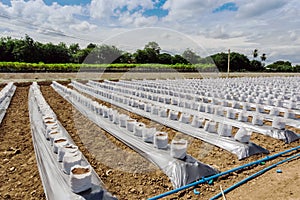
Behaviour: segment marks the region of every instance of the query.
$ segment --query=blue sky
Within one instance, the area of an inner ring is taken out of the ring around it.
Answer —
[[[251,58],[252,49],[259,49],[259,53],[267,53],[267,62],[272,62],[281,59],[300,64],[300,0],[270,0],[266,1],[258,0],[183,0],[93,0],[59,0],[55,1],[45,0],[0,0],[0,36],[8,36],[20,38],[27,34],[36,40],[43,42],[50,42],[57,43],[62,41],[68,44],[77,43],[84,47],[90,42],[99,43],[111,41],[115,45],[124,48],[142,48],[145,43],[152,40],[160,41],[162,49],[179,52],[191,47],[193,43],[208,54],[220,52],[225,52],[229,49],[243,53]],[[147,31],[140,31],[140,29],[150,29]],[[194,41],[189,43],[185,41]],[[111,39],[117,37],[119,39]]]
[[[227,2],[229,3],[226,3],[222,5],[221,6],[214,9],[213,12],[214,13],[222,12],[227,11],[233,11],[233,12],[238,10],[238,5],[237,7],[236,3],[232,2]]]

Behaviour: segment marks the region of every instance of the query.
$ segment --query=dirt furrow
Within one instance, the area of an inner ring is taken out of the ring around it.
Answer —
[[[15,94],[0,127],[0,199],[45,199],[42,183],[38,171],[31,135],[29,118],[28,105],[28,93],[29,87],[25,86],[23,87],[17,87]]]

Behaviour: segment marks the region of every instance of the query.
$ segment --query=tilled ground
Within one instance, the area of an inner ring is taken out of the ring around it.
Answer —
[[[53,90],[47,83],[43,83],[41,90],[46,100],[55,112],[59,119],[101,178],[106,188],[120,199],[144,199],[171,190],[172,186],[167,176],[144,158],[91,122],[76,110]],[[27,104],[28,87],[19,87],[0,129],[1,153],[0,190],[1,198],[7,197],[28,199],[32,198],[40,199],[44,198],[41,182],[37,170],[31,138]],[[287,199],[300,199],[300,193],[296,186],[300,184],[299,173],[291,173],[299,166],[300,162],[297,160],[283,165],[283,173],[279,175],[273,170],[229,194],[230,199],[265,199],[268,195],[274,199],[283,199],[280,197],[287,197]],[[258,155],[239,161],[235,155],[221,149],[195,139],[131,113],[131,117],[150,126],[169,133],[170,138],[183,137],[189,141],[188,153],[203,162],[212,165],[221,171],[227,170],[266,156]],[[275,161],[268,162],[264,165],[249,168],[218,179],[211,185],[205,184],[171,195],[166,199],[208,199],[220,191],[220,184],[224,189],[236,182],[261,169],[284,158],[280,158]],[[255,143],[269,150],[273,154],[299,145],[300,141],[289,144],[253,132],[251,140]],[[261,184],[268,181],[272,180],[272,184]],[[197,190],[201,194],[194,194],[193,189]],[[20,154],[15,155],[17,149],[21,150]],[[247,192],[252,192],[252,197],[247,196]],[[291,189],[286,190],[282,183]],[[117,109],[121,112],[127,112],[121,109]],[[256,190],[261,192],[255,195]],[[6,158],[9,154],[14,156]],[[20,166],[25,165],[21,170]]]
[[[45,199],[44,191],[37,167],[30,129],[28,106],[28,86],[17,87],[17,88],[10,105],[0,127],[0,199]]]

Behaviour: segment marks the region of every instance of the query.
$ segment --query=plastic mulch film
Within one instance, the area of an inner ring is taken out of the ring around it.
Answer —
[[[237,141],[232,137],[224,137],[217,134],[210,133],[202,129],[191,126],[191,124],[187,124],[172,120],[166,117],[162,117],[158,115],[154,115],[141,109],[135,108],[123,103],[121,103],[100,95],[102,89],[98,88],[96,89],[92,87],[78,83],[73,81],[72,85],[79,90],[91,95],[102,100],[110,103],[129,111],[150,119],[157,122],[172,128],[186,134],[199,139],[205,142],[212,144],[228,151],[232,153],[237,155],[238,159],[242,159],[250,156],[256,154],[265,153],[266,155],[269,151],[253,143],[242,143]],[[114,90],[113,95],[120,97],[127,98],[121,95],[116,95],[119,93]],[[111,90],[109,93],[112,94]]]
[[[259,100],[257,103],[261,104],[265,110],[269,110],[273,108],[276,108],[280,110],[280,112],[285,112],[289,107],[290,100],[295,101],[293,110],[296,114],[300,115],[300,95],[298,91],[300,87],[296,84],[300,79],[295,77],[295,79],[286,79],[286,85],[279,86],[285,91],[278,91],[279,88],[275,88],[274,92],[272,87],[268,86],[268,87],[259,86],[249,87],[248,83],[242,87],[243,83],[238,82],[238,89],[236,85],[231,85],[228,82],[242,81],[244,79],[215,79],[218,81],[205,80],[206,84],[203,80],[196,79],[186,80],[165,80],[162,82],[159,80],[152,81],[146,80],[141,81],[139,80],[134,80],[130,81],[120,80],[120,83],[133,86],[132,88],[137,89],[148,89],[156,91],[165,91],[169,90],[180,91],[183,98],[187,95],[197,95],[197,98],[209,100],[214,100],[221,101],[226,100],[227,103],[231,103],[234,101],[251,103],[251,107],[255,109],[254,99],[255,101]],[[268,95],[271,95],[272,100],[271,102],[276,105],[270,105],[269,97],[265,97]],[[293,92],[287,92],[286,90],[290,89],[293,88]],[[286,78],[281,77],[281,81],[285,81]],[[291,87],[291,80],[295,87]],[[207,83],[212,84],[210,87]],[[213,92],[206,92],[208,91],[215,91]],[[192,87],[195,90],[191,90]],[[203,90],[198,89],[202,88]]]
[[[6,113],[6,111],[10,104],[12,98],[15,92],[16,88],[16,86],[12,83],[14,82],[9,82],[0,92],[0,124],[1,124],[4,117]]]
[[[234,108],[236,112],[240,112],[242,111],[240,107],[240,106],[244,104],[244,103],[250,107],[248,108],[257,109],[257,106],[259,106],[262,108],[263,112],[259,114],[269,121],[273,121],[274,116],[270,115],[264,113],[264,110],[268,110],[270,111],[274,109],[278,110],[278,112],[291,112],[295,114],[300,114],[300,111],[296,109],[288,109],[283,107],[275,106],[265,105],[258,103],[254,103],[244,102],[240,101],[237,97],[234,97],[238,100],[225,100],[220,98],[214,97],[210,97],[201,95],[197,95],[198,100],[199,99],[205,99],[211,102],[208,104],[213,104],[215,100],[216,104],[226,101],[226,104],[231,104],[236,103],[239,105],[238,108]],[[149,90],[154,88],[143,86],[144,88],[139,87],[140,83],[141,85],[143,84],[136,81],[128,82],[130,81],[122,81],[118,85],[118,83],[106,80],[105,80],[103,84],[109,84],[115,86],[119,85],[120,86],[122,85],[127,87],[129,86],[133,86],[132,90],[133,89],[142,90]],[[285,120],[287,125],[297,128],[300,128],[300,119],[291,119],[287,117]],[[193,97],[190,93],[186,93],[184,92],[180,94],[183,99],[192,103],[194,102],[188,99],[189,96]],[[169,89],[159,89],[161,93],[167,93],[172,91]],[[255,115],[254,111],[250,112],[250,109],[246,111],[248,115],[251,116]],[[207,104],[209,103],[205,103],[203,104]],[[171,98],[172,96],[169,95]]]
[[[278,139],[285,141],[287,144],[294,141],[300,139],[300,135],[289,131],[281,130],[262,124],[258,126],[252,123],[246,121],[242,122],[228,118],[222,117],[216,114],[208,113],[207,108],[211,108],[212,111],[216,106],[209,103],[204,103],[198,104],[194,102],[188,100],[184,101],[185,105],[179,106],[178,104],[176,105],[165,104],[161,102],[147,99],[146,95],[143,97],[137,96],[138,92],[136,90],[120,86],[108,85],[111,84],[116,84],[115,82],[107,81],[107,79],[104,83],[100,83],[89,81],[88,84],[93,87],[104,90],[114,90],[115,93],[119,93],[116,88],[119,87],[119,89],[124,88],[122,89],[130,92],[126,94],[123,94],[131,98],[136,98],[146,103],[156,104],[155,105],[173,110],[178,110],[189,113],[193,115],[200,115],[208,119],[214,120],[218,122],[223,122],[235,127],[239,128],[244,127],[259,133]],[[224,108],[220,106],[219,107],[223,109],[222,112],[227,111],[233,111],[233,118],[235,118],[235,114],[244,112],[248,116],[253,116],[251,117],[257,116],[262,119],[261,122],[265,119],[269,121],[273,121],[276,116],[271,116],[266,114],[256,113],[249,111],[244,111],[232,108]],[[285,121],[287,125],[293,126],[297,128],[299,125],[300,120],[293,120],[280,117]],[[169,95],[160,94],[160,98],[165,99],[170,98],[172,102],[176,98]],[[193,104],[200,105],[205,109],[201,112],[197,111],[200,109],[193,109],[192,106]],[[183,107],[187,105],[185,104],[191,105],[188,107]]]
[[[219,172],[212,167],[199,161],[188,155],[182,160],[171,157],[170,152],[170,146],[168,145],[166,149],[155,148],[153,144],[144,141],[142,137],[136,136],[126,128],[121,127],[121,125],[117,125],[110,120],[109,118],[105,118],[104,115],[99,114],[97,110],[102,106],[96,102],[80,94],[74,90],[69,89],[53,81],[52,87],[63,97],[68,101],[79,111],[100,127],[131,148],[157,166],[169,177],[172,183],[174,188],[177,188],[195,181],[204,177],[212,175]]]
[[[42,95],[36,82],[35,82],[30,86],[29,97],[29,111],[32,135],[34,148],[38,167],[45,193],[47,199],[59,200],[76,199],[99,200],[97,199],[110,200],[117,199],[101,187],[103,184],[94,170],[92,169],[86,182],[82,182],[85,180],[76,179],[76,176],[72,176],[65,173],[62,169],[66,169],[66,164],[72,165],[64,160],[63,163],[58,161],[58,154],[54,153],[55,149],[59,145],[54,142],[59,140],[58,139],[54,140],[50,135],[50,140],[47,140],[47,134],[51,134],[48,129],[49,125],[46,130],[45,120],[50,120],[47,122],[55,124],[57,130],[59,130],[60,138],[68,141],[68,145],[76,146],[67,132],[56,118],[55,114],[45,100]],[[75,163],[83,167],[90,166],[86,159],[77,148],[76,156],[77,154],[81,158]],[[85,183],[85,185],[79,185],[75,183]],[[89,189],[86,190],[87,183],[89,183]],[[63,158],[67,158],[66,154]],[[72,191],[78,192],[76,194]]]

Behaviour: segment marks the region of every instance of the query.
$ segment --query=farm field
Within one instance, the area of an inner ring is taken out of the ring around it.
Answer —
[[[51,82],[45,80],[54,79],[64,80],[62,84],[70,88],[76,89],[69,85],[67,79],[81,78],[82,74],[36,74],[32,75],[24,74],[0,74],[1,81],[11,80],[26,81],[26,83],[16,83],[17,88],[0,128],[1,132],[0,139],[1,144],[0,151],[1,160],[0,185],[0,197],[6,199],[45,199],[44,194],[36,163],[31,137],[28,104],[28,92],[32,80],[43,80],[39,85],[41,85],[41,91],[46,101],[56,114],[58,119],[97,173],[110,193],[120,199],[145,199],[172,189],[172,185],[168,177],[153,164],[99,127],[78,111],[67,101],[62,97],[50,86]],[[300,193],[296,186],[300,184],[299,165],[299,159],[284,164],[238,188],[227,195],[227,199],[300,199]],[[218,170],[224,171],[264,157],[266,155],[256,155],[240,160],[234,154],[192,137],[131,112],[83,93],[86,96],[110,108],[116,109],[119,113],[128,114],[131,118],[169,134],[169,140],[175,138],[185,138],[189,143],[187,153],[202,162],[209,164]],[[165,199],[208,199],[220,191],[220,185],[224,189],[259,170],[284,158],[280,158],[261,165],[223,177],[212,185],[204,184],[169,196]],[[252,133],[250,141],[270,151],[271,155],[300,145],[299,140],[287,145],[282,141],[257,133]],[[167,78],[163,75],[152,74],[148,77],[138,73],[120,74],[104,74],[101,78],[106,79],[130,79],[135,74],[134,78]],[[186,74],[182,75],[187,78],[199,78],[197,74]],[[298,128],[287,127],[296,133],[300,133]],[[278,168],[282,169],[282,174],[275,173]],[[232,74],[232,76],[243,76],[246,74]],[[179,74],[167,74],[172,78]],[[194,194],[194,188],[201,194]],[[259,76],[259,74],[251,74],[251,76]],[[94,75],[95,80],[100,77]]]
[[[218,77],[218,76],[222,77],[226,77],[228,75],[225,73],[189,73],[191,72],[184,73],[180,73],[175,71],[168,73],[140,73],[136,72],[116,73],[86,73],[82,72],[74,73],[0,73],[0,81],[4,82],[12,81],[17,82],[45,80],[59,80],[80,79],[100,80],[107,79],[154,79],[177,78],[201,78]],[[272,76],[299,76],[300,74],[296,73],[230,73],[230,77],[250,77],[267,76],[265,77]]]

